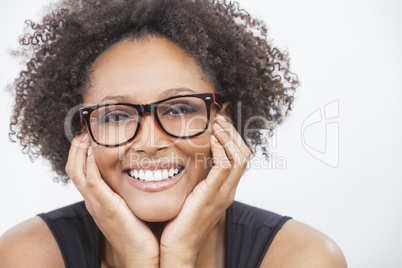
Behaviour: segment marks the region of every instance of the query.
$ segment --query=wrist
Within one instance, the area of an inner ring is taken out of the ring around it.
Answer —
[[[151,263],[149,260],[145,261],[138,260],[134,261],[129,261],[123,262],[122,267],[125,268],[159,268],[159,259],[158,262],[156,262],[151,261]]]
[[[134,264],[126,264],[121,267],[125,268],[159,268],[159,264],[146,264],[136,263]]]
[[[177,267],[186,268],[190,268],[195,267],[196,253],[191,251],[177,251],[175,252],[161,252],[160,263],[160,267],[162,268]]]
[[[137,254],[130,254],[132,255],[127,255],[124,257],[120,255],[119,258],[121,267],[126,268],[154,268],[159,267],[159,256],[157,257],[147,257],[144,255],[140,256]]]

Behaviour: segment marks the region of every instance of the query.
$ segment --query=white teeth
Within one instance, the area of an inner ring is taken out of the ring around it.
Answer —
[[[167,170],[163,170],[162,177],[165,181],[169,176],[168,171]]]
[[[158,181],[162,180],[162,172],[160,170],[156,170],[158,171],[154,172],[153,177],[154,177],[154,181]]]
[[[138,179],[139,178],[139,174],[137,170],[134,170],[130,171],[130,176],[135,178]]]
[[[140,170],[139,173],[139,179],[141,180],[145,180],[145,174],[143,170]]]
[[[168,170],[166,169],[161,170],[157,170],[153,172],[149,170],[132,170],[129,172],[130,176],[134,178],[139,180],[148,182],[153,181],[159,181],[163,180],[172,179],[172,177],[178,174],[180,170],[177,168],[172,168]]]
[[[152,181],[153,179],[153,175],[151,171],[149,170],[147,170],[145,174],[145,180],[148,181]]]

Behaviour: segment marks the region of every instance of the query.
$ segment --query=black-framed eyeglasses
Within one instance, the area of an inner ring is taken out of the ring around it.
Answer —
[[[117,147],[131,142],[136,136],[141,126],[142,117],[147,113],[151,113],[162,130],[170,136],[178,138],[188,138],[198,136],[207,130],[210,118],[211,105],[215,104],[222,108],[223,98],[220,94],[214,93],[200,93],[196,94],[190,94],[174,96],[149,104],[115,103],[103,104],[81,108],[80,113],[81,120],[85,121],[86,125],[93,140],[99,145],[109,147]]]

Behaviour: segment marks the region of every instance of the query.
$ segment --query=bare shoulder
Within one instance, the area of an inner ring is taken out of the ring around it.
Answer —
[[[347,266],[346,260],[341,250],[332,239],[315,229],[303,223],[293,220],[289,220],[278,233],[272,243],[260,267],[269,268],[305,267],[312,268],[346,268]]]
[[[17,225],[5,233],[0,238],[0,267],[4,268],[33,267],[64,267],[62,256],[56,241],[46,224],[40,217],[34,217]]]

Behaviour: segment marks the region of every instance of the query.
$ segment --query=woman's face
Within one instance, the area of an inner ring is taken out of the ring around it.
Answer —
[[[131,210],[136,216],[146,221],[165,221],[173,218],[178,215],[187,197],[198,183],[206,177],[211,167],[209,160],[211,156],[210,145],[211,126],[214,120],[217,109],[216,105],[211,106],[211,121],[206,132],[196,137],[185,139],[177,139],[168,135],[160,128],[150,113],[145,114],[142,119],[142,126],[133,141],[128,144],[118,147],[108,147],[98,146],[92,141],[94,155],[102,177],[112,189],[124,199]],[[98,57],[93,66],[93,71],[91,75],[91,85],[84,97],[85,105],[119,102],[127,102],[139,104],[148,104],[170,96],[197,93],[214,93],[214,87],[202,75],[199,68],[193,59],[175,44],[165,39],[154,37],[149,37],[138,41],[124,40],[115,45]],[[130,177],[130,173],[160,170],[161,173],[175,167],[184,168],[176,177],[156,183],[144,182]]]

